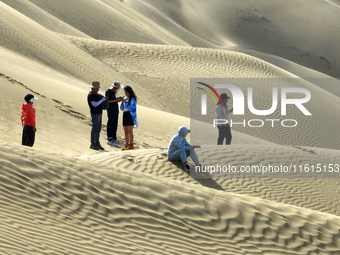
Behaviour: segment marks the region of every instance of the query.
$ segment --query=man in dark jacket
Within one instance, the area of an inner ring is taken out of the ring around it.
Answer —
[[[91,140],[91,144],[90,148],[96,150],[104,150],[99,141],[100,133],[102,125],[102,109],[101,105],[106,99],[107,101],[107,97],[104,98],[102,95],[98,94],[98,92],[101,87],[99,82],[95,80],[92,84],[91,90],[88,95],[87,99],[91,114],[92,121]]]
[[[117,135],[116,136],[118,124],[118,119],[119,111],[118,104],[121,100],[119,97],[118,99],[116,94],[121,87],[121,85],[119,81],[115,81],[111,86],[106,92],[105,94],[108,98],[109,108],[108,106],[107,113],[108,118],[107,127],[107,137],[108,141],[107,144],[109,145],[118,146]]]

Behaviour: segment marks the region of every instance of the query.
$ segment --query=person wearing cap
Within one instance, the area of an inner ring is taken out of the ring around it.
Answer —
[[[27,102],[22,104],[21,116],[21,120],[23,127],[22,141],[22,145],[32,147],[35,141],[35,132],[37,131],[36,127],[35,110],[33,107],[33,103],[39,99],[35,97],[31,94],[27,94],[23,99]]]
[[[184,171],[189,171],[190,169],[187,158],[190,156],[196,166],[201,166],[199,162],[198,158],[194,149],[198,148],[202,148],[198,145],[191,145],[187,142],[186,138],[187,134],[191,131],[189,129],[183,126],[181,126],[178,130],[178,134],[172,137],[172,138],[168,146],[167,156],[170,161],[182,161]]]
[[[100,83],[101,82],[95,81],[92,84],[91,90],[88,95],[87,98],[88,104],[90,109],[92,122],[91,137],[91,143],[90,148],[96,150],[104,150],[99,141],[101,128],[102,126],[102,109],[101,105],[104,101],[108,99],[108,98],[98,94],[99,89],[101,88]]]
[[[119,144],[117,140],[117,135],[118,119],[119,111],[118,102],[121,102],[122,100],[121,98],[117,98],[116,94],[117,92],[121,87],[121,85],[119,81],[115,81],[111,86],[105,93],[105,96],[109,97],[108,98],[109,107],[107,110],[108,121],[107,122],[107,137],[108,141],[107,144],[109,145],[118,146]]]
[[[229,121],[229,115],[233,110],[233,108],[229,110],[228,111],[228,107],[227,103],[229,98],[227,94],[223,92],[220,96],[221,102],[222,100],[222,106],[218,101],[216,108],[215,106],[215,111],[216,119],[221,119]],[[225,144],[230,146],[232,138],[232,137],[229,123],[225,124],[218,124],[217,127],[219,131],[219,135],[217,143],[218,145],[222,145],[225,138],[226,141]]]

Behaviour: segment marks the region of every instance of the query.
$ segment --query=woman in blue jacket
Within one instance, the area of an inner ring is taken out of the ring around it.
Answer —
[[[127,150],[134,149],[133,142],[134,137],[133,134],[133,128],[136,128],[138,125],[137,119],[136,110],[137,97],[133,90],[130,86],[127,86],[123,88],[126,96],[126,99],[121,102],[120,108],[123,112],[123,124],[125,135],[125,140],[126,144],[124,148],[121,150]]]

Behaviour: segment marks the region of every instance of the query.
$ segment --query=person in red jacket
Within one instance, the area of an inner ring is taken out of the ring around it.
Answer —
[[[33,146],[35,139],[35,132],[37,131],[36,127],[35,114],[35,110],[33,107],[33,103],[39,99],[35,97],[31,94],[27,94],[23,99],[27,102],[22,104],[21,118],[22,126],[23,124],[22,145],[23,145],[31,147]]]

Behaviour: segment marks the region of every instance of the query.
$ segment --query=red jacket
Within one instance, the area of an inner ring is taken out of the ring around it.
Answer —
[[[29,126],[35,126],[36,122],[35,121],[35,110],[32,105],[33,104],[24,103],[22,106],[21,116],[21,120],[22,124]]]

